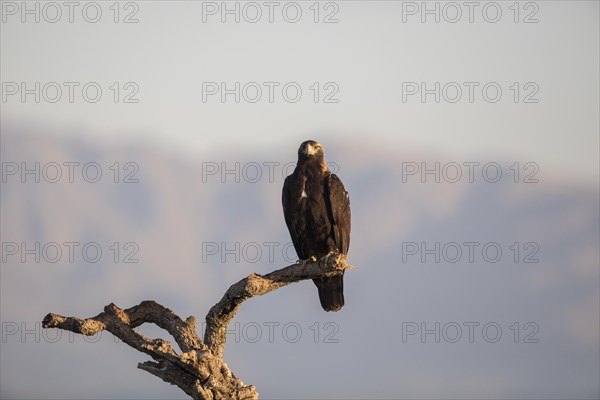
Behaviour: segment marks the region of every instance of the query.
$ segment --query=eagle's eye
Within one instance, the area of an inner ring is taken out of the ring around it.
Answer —
[[[320,152],[321,153],[323,153],[323,149],[321,145],[317,142],[315,141],[309,140],[302,143],[299,149],[299,154],[303,154],[305,156],[310,156]]]

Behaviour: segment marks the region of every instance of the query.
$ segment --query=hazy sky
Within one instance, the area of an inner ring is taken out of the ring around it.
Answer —
[[[230,246],[290,241],[281,210],[281,169],[274,180],[230,181],[216,174],[204,181],[205,163],[294,162],[297,146],[306,138],[321,140],[352,198],[352,237],[349,261],[358,268],[345,276],[345,309],[337,314],[322,312],[313,283],[305,282],[247,302],[229,327],[297,322],[303,328],[303,341],[228,340],[225,358],[232,370],[267,398],[598,398],[600,277],[598,243],[600,12],[599,1],[402,2],[398,1],[277,2],[115,1],[70,2],[1,1],[0,12],[2,167],[24,163],[97,162],[105,173],[102,181],[25,182],[15,173],[2,182],[1,198],[3,262],[0,270],[2,323],[1,394],[2,398],[184,398],[183,393],[134,367],[146,357],[106,336],[95,343],[40,329],[41,318],[48,312],[82,316],[96,315],[109,301],[126,308],[151,297],[182,315],[202,317],[232,283],[253,272],[264,273],[286,265],[290,259],[248,261],[206,256],[204,244]],[[400,163],[421,161],[500,163],[505,173],[501,181],[421,182],[418,177],[404,182]],[[405,263],[399,253],[405,243],[432,245],[471,242],[496,243],[504,251],[502,261],[439,262],[414,255]],[[100,243],[105,255],[101,262],[40,262],[4,252],[4,243],[46,244],[70,242]],[[402,339],[405,323],[454,325],[497,323],[503,330],[502,341],[492,342],[478,330],[477,340]],[[110,257],[113,243],[138,246],[140,262],[128,264]],[[112,179],[115,163],[136,165],[139,182],[132,184]],[[539,167],[536,184],[511,176],[514,163]],[[149,337],[165,336],[163,331],[143,326]],[[524,262],[533,248],[538,261]],[[330,326],[337,341],[327,341]]]
[[[38,5],[39,23],[35,22],[36,12],[27,14],[19,2],[3,2],[1,31],[3,99],[1,117],[65,131],[81,129],[101,137],[119,139],[133,137],[192,152],[210,147],[253,147],[326,133],[338,139],[379,140],[398,148],[418,146],[465,158],[503,155],[538,163],[548,169],[594,181],[598,179],[599,39],[598,1],[558,1],[536,2],[475,2],[471,7],[459,2],[441,2],[359,1],[337,2],[276,2],[271,8],[261,2],[233,2],[149,1],[122,3],[118,10],[108,0],[92,5],[80,3],[73,8]],[[21,83],[33,90],[39,81],[40,104],[31,93],[21,103]],[[92,104],[98,86],[103,91],[98,101]],[[221,89],[232,90],[222,103]],[[73,104],[69,100],[69,87],[73,90]],[[240,103],[235,102],[236,81]],[[421,102],[422,89],[430,91]],[[26,6],[35,11],[35,1]]]

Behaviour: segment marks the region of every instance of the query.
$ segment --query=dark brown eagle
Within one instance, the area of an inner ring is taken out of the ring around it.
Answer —
[[[294,172],[285,179],[282,197],[283,208],[285,220],[298,256],[301,260],[307,260],[313,257],[319,259],[336,251],[346,255],[349,248],[351,220],[349,197],[340,179],[330,171],[325,162],[323,147],[317,141],[309,140],[302,143],[298,151],[298,161]],[[325,311],[339,311],[344,304],[343,287],[343,275],[313,280],[318,289],[320,303]]]

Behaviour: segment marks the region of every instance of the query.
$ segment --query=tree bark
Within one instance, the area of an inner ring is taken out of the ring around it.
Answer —
[[[178,387],[194,399],[259,399],[255,386],[245,384],[233,374],[222,358],[226,339],[227,326],[243,302],[251,297],[268,293],[293,282],[338,275],[351,266],[345,262],[345,258],[341,253],[316,261],[294,264],[262,276],[253,273],[231,286],[220,301],[212,307],[206,317],[207,324],[203,343],[196,333],[196,320],[192,315],[184,321],[171,310],[151,300],[143,301],[138,305],[124,310],[111,303],[105,307],[103,312],[92,318],[83,319],[48,313],[43,321],[43,328],[57,328],[89,336],[107,330],[133,348],[151,356],[154,361],[139,362],[138,367]],[[153,323],[170,333],[181,350],[181,355],[174,350],[170,342],[160,338],[151,339],[133,330],[144,323]]]

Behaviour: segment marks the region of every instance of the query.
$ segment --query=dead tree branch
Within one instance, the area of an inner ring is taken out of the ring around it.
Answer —
[[[234,284],[229,288],[221,300],[211,308],[206,317],[206,328],[204,338],[204,342],[215,355],[222,357],[226,340],[227,326],[236,313],[243,301],[257,295],[263,295],[286,285],[303,280],[327,277],[341,274],[343,270],[352,266],[345,263],[345,256],[340,254],[324,260],[303,264],[294,264],[261,276],[254,273]]]
[[[294,282],[337,275],[352,266],[346,264],[344,255],[337,255],[323,260],[301,264],[294,264],[262,276],[254,273],[231,286],[220,301],[212,307],[206,317],[207,325],[203,344],[196,332],[196,319],[191,316],[184,321],[172,311],[153,301],[144,301],[138,305],[124,310],[111,303],[105,307],[103,312],[94,317],[86,319],[62,316],[50,313],[43,320],[43,328],[57,328],[89,336],[105,330],[111,333],[133,348],[151,356],[155,360],[137,364],[142,369],[178,387],[194,399],[259,399],[255,386],[245,384],[233,374],[222,358],[226,337],[227,326],[239,308],[243,301],[257,295],[262,295]],[[153,323],[170,333],[181,350],[181,354],[176,353],[170,342],[160,338],[151,339],[133,330],[144,323]]]
[[[213,355],[197,336],[195,329],[195,317],[189,317],[185,322],[170,310],[153,301],[145,301],[125,311],[113,304],[106,306],[103,313],[85,320],[53,314],[48,314],[43,321],[44,328],[58,328],[89,336],[107,330],[133,348],[149,355],[155,360],[137,364],[139,368],[151,373],[172,384],[176,385],[194,399],[258,399],[258,394],[254,386],[247,386],[233,375],[221,358]],[[154,323],[171,334],[183,352],[179,356],[168,341],[159,338],[152,340],[133,330],[145,322]]]

